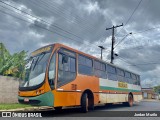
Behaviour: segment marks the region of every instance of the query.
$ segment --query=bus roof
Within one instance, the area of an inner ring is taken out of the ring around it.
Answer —
[[[132,72],[126,69],[122,68],[118,66],[105,61],[93,56],[80,51],[73,48],[67,46],[59,43],[56,43],[53,45],[66,48],[72,51],[76,51],[74,52],[84,55],[88,57],[99,61],[110,65],[124,70],[134,74],[139,75],[139,74]]]
[[[67,46],[59,43],[57,43],[53,44],[47,45],[41,48],[43,48],[49,46],[53,46],[57,48],[58,48],[62,47],[75,52],[83,55],[88,57],[99,61],[104,63],[108,64],[117,68],[119,68],[134,74],[139,75],[139,74],[132,72],[126,69],[122,68],[118,66],[105,61],[93,56],[80,51],[73,48]],[[36,51],[36,50],[35,49],[35,51]]]

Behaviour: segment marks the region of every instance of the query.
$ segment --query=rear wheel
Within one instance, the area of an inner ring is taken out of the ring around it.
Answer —
[[[133,98],[131,94],[129,94],[128,99],[128,106],[131,107],[133,106]]]
[[[129,94],[128,97],[128,102],[126,102],[122,103],[126,106],[132,107],[133,105],[133,98],[131,94]]]
[[[82,95],[81,102],[81,108],[82,112],[86,113],[87,111],[88,113],[88,97],[87,93],[85,93]]]

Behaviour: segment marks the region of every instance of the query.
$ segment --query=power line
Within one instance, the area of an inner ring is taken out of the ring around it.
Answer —
[[[39,20],[47,24],[57,28],[72,35],[82,40],[83,42],[83,38],[80,37],[76,35],[61,28],[48,22],[44,20],[29,13],[21,10],[13,6],[2,1],[0,1],[1,2],[19,11],[21,11],[21,12],[26,14]],[[92,45],[96,47],[97,49],[97,45],[94,44],[90,42],[89,41],[87,45],[90,44],[88,45]],[[81,41],[76,40],[79,42]],[[85,44],[82,42],[81,42],[81,43]],[[57,32],[56,31],[56,33],[57,33]],[[72,40],[73,40],[73,39],[72,38]]]
[[[127,64],[134,65],[132,64],[122,57],[120,56],[118,56],[119,59],[127,63]]]
[[[134,67],[142,69],[140,67],[136,65],[125,59],[121,56],[118,55],[118,58],[123,61],[127,63],[128,64],[130,64],[126,66],[136,66]]]
[[[52,25],[44,20],[33,15],[23,11],[13,6],[6,3],[6,5],[8,5],[13,8],[26,14],[32,17],[34,17],[47,24],[52,26]],[[97,47],[97,46],[93,44],[89,42],[87,45],[90,44],[90,45],[94,45],[94,47],[98,48]],[[76,40],[76,41],[80,42],[84,44],[83,42]],[[54,32],[57,34],[58,33],[60,35],[58,32]],[[6,8],[4,6],[1,7]],[[60,27],[57,28],[61,29]],[[82,39],[81,39],[82,41],[84,40]],[[0,2],[2,2],[1,0]],[[7,7],[6,9],[8,9]],[[30,17],[29,19],[31,19]],[[53,26],[55,26],[54,24]],[[3,1],[3,3],[4,3],[4,2]],[[26,17],[26,16],[25,15],[25,17]],[[33,20],[33,19],[32,18],[32,20]],[[56,25],[56,27],[57,27],[57,26]],[[63,30],[64,29],[62,29],[62,30]],[[67,32],[67,31],[66,30],[66,32]],[[64,35],[63,36],[64,38]],[[76,36],[76,35],[75,34],[75,36]],[[77,37],[78,37],[78,36],[77,35]],[[80,37],[79,36],[79,38],[80,38]],[[70,37],[70,39],[71,39],[71,38]],[[72,38],[72,40],[73,40],[73,39]]]
[[[87,20],[84,19],[79,18],[81,17],[76,18],[78,17],[74,16],[75,20],[74,18],[75,22],[72,23],[72,22],[69,18],[65,16],[65,17],[62,15],[61,14],[67,15],[64,13],[66,12],[62,12],[66,10],[65,8],[61,11],[58,10],[53,3],[49,2],[50,3],[43,2],[45,1],[39,1],[44,4],[39,5],[41,4],[37,5],[37,2],[33,1],[29,1],[31,2],[35,5],[39,7],[41,9],[43,9],[49,12],[49,13],[53,13],[58,15],[59,16],[64,17],[62,18],[73,24],[77,24],[77,26],[79,21],[80,23],[86,26],[82,26],[78,28],[81,29],[83,32],[85,30],[90,32],[90,30],[94,31],[95,34],[95,29],[93,27],[89,26],[88,22],[88,20],[86,24],[83,24],[85,22],[82,22]],[[101,34],[97,36],[97,38],[101,38],[101,36],[106,32],[102,32]],[[68,15],[72,17],[70,14]],[[51,8],[54,10],[49,9]],[[59,14],[56,13],[57,11],[58,13]],[[45,6],[47,7],[44,7]],[[54,8],[56,9],[53,9]]]
[[[51,1],[53,2],[49,1],[51,2],[47,1],[47,2],[43,0],[39,2],[43,3],[43,5],[45,5],[47,7],[55,8],[56,11],[65,15],[66,15],[66,12],[62,12],[67,10],[64,8],[63,7],[63,11],[58,11],[57,7],[55,6],[56,5],[52,3],[54,2],[55,3],[55,1]],[[85,26],[89,24],[86,24],[89,22],[84,19],[81,19],[79,16],[77,19],[77,16],[74,16],[75,19],[73,19],[77,22],[81,22],[83,25],[84,21],[88,22],[85,24],[84,23]],[[71,17],[69,18],[74,17],[69,14],[67,14],[67,16]],[[90,26],[87,26],[91,29],[94,30],[94,28]],[[45,9],[47,8],[42,7]],[[68,2],[65,3],[68,4]],[[59,7],[62,8],[62,7],[63,6]],[[60,15],[60,14],[59,13],[59,15]],[[66,17],[65,16],[65,18],[66,18]],[[70,22],[70,19],[69,20]]]
[[[65,16],[61,15],[63,13],[65,15],[61,10],[60,12],[57,8],[56,10],[55,7],[54,7],[50,4],[45,3],[44,1],[39,1],[39,3],[44,3],[42,4],[38,4],[38,6],[36,1],[29,1],[32,3],[37,7],[39,7],[39,8],[44,10],[50,13],[52,13],[62,17],[63,19],[72,24],[80,25],[76,22],[78,21],[75,19],[77,21],[73,22],[72,21],[70,18],[72,17],[69,18]],[[84,26],[79,27],[79,30],[80,28],[83,32],[84,28],[87,32],[88,31],[86,27],[87,26],[89,25],[87,24]],[[47,7],[44,7],[45,6]]]
[[[33,24],[36,26],[46,30],[54,33],[62,37],[70,39],[75,41],[75,40],[67,36],[65,36],[57,32],[53,31],[51,31],[51,30],[44,27],[40,26],[36,24]],[[22,19],[11,14],[3,11],[1,9],[0,11],[3,13],[9,15],[17,19],[21,20],[25,22],[31,23],[33,23],[26,20]],[[5,7],[0,5],[1,7],[5,8]],[[33,19],[28,18],[28,19],[33,20]],[[80,42],[80,41],[79,40],[79,42]]]
[[[140,5],[142,1],[143,0],[140,0],[138,4],[130,16],[127,21],[122,28],[122,29],[119,30],[119,31],[116,35],[121,31],[123,28],[124,30],[124,28],[128,23],[131,19],[134,14]]]
[[[39,20],[47,24],[57,28],[61,30],[74,36],[78,38],[82,39],[82,38],[76,35],[61,28],[57,26],[46,21],[31,14],[30,14],[27,12],[21,10],[16,7],[13,6],[2,1],[0,1],[2,3],[13,8],[26,14]]]
[[[81,42],[82,41],[76,40],[76,39],[73,39],[70,37],[61,34],[57,32],[56,32],[47,28],[38,25],[40,25],[34,24],[36,26],[42,29],[46,30],[50,32],[54,33],[65,38],[68,38],[70,40],[76,41],[86,45],[88,46],[88,45],[91,45],[97,48],[99,48],[95,45],[90,43],[87,44],[87,43]],[[33,23],[15,16],[14,15],[10,14],[9,13],[5,12],[4,11],[0,10],[2,13],[7,14],[15,18],[24,21],[24,22]],[[0,5],[2,7],[6,9],[11,10],[11,9],[5,7]],[[31,18],[27,17],[28,19],[33,20],[33,19],[31,19]],[[16,12],[18,15],[19,13]],[[26,16],[23,15],[23,16],[26,17]],[[13,10],[12,10],[13,11]],[[15,12],[15,11],[14,11]]]
[[[160,28],[160,26],[151,28],[141,31],[133,33],[134,34],[139,34],[145,32],[149,32],[147,31],[153,30],[159,28]]]
[[[123,42],[128,35],[133,34],[131,33],[128,34],[119,41],[114,47],[115,48],[121,43]]]

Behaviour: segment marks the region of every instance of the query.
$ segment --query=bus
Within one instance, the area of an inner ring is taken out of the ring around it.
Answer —
[[[124,69],[114,65],[101,60],[95,57],[79,51],[59,43],[55,43],[41,48],[32,52],[30,56],[26,65],[26,70],[25,79],[23,83],[19,87],[18,95],[18,99],[19,103],[26,104],[36,105],[41,106],[50,106],[55,108],[55,110],[60,110],[64,107],[79,106],[81,107],[82,112],[86,112],[91,109],[93,110],[95,105],[103,104],[122,103],[126,105],[131,107],[135,101],[139,101],[142,99],[142,95],[140,83],[140,76],[137,74]]]

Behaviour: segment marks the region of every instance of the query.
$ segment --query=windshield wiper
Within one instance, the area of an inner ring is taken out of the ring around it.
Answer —
[[[35,67],[37,64],[38,62],[42,60],[42,58],[43,58],[46,52],[42,52],[38,57],[37,60],[35,62],[34,66],[34,65],[32,70],[34,70],[35,69]],[[42,55],[40,59],[40,55]],[[43,55],[42,54],[43,54]]]

